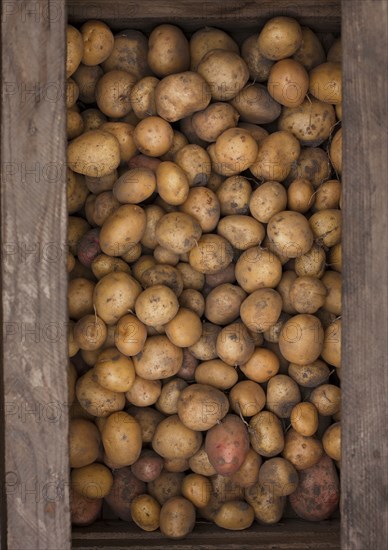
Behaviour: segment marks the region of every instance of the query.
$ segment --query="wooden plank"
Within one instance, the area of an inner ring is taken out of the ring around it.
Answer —
[[[388,427],[387,399],[388,377],[387,363],[388,351],[388,199],[387,175],[388,171],[388,94],[387,90],[388,4],[386,0],[344,0],[342,6],[343,13],[344,83],[344,225],[343,354],[344,360],[342,382],[343,399],[342,424],[343,443],[342,490],[342,545],[344,550],[386,549],[388,537]]]
[[[207,25],[220,27],[229,30],[249,28],[256,32],[259,26],[269,19],[277,15],[286,15],[297,18],[303,25],[311,26],[315,30],[337,32],[340,28],[341,15],[340,0],[274,0],[212,0],[200,2],[196,0],[165,0],[161,1],[147,0],[96,0],[90,2],[81,2],[77,0],[68,0],[67,4],[70,21],[74,23],[81,23],[88,19],[102,19],[114,29],[135,28],[150,31],[157,23],[168,22],[179,25],[186,30],[191,31]]]
[[[1,151],[2,171],[1,194],[1,224],[2,252],[1,256],[3,355],[5,402],[5,498],[8,511],[7,524],[8,550],[66,550],[70,548],[70,530],[68,492],[68,446],[66,313],[66,173],[65,168],[66,120],[64,103],[65,77],[64,62],[66,45],[64,0],[20,1],[2,3],[2,70]]]
[[[197,522],[194,532],[183,540],[169,540],[160,535],[159,531],[150,533],[142,531],[132,524],[127,524],[123,522],[100,522],[89,528],[78,528],[73,531],[73,549],[92,550],[110,550],[122,548],[129,548],[133,550],[164,550],[168,547],[177,550],[221,550],[340,550],[339,521],[329,521],[318,523],[311,523],[295,520],[288,520],[273,526],[267,526],[255,524],[248,530],[235,532],[223,530],[207,522]]]

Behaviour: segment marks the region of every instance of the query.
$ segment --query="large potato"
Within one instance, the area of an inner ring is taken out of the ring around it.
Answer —
[[[216,49],[222,49],[234,52],[238,54],[239,50],[237,43],[233,40],[229,34],[222,30],[217,28],[207,26],[200,29],[193,34],[190,40],[191,68],[196,71],[198,64],[207,52]]]
[[[171,161],[163,161],[158,167],[156,171],[157,185],[157,190],[161,198],[169,204],[175,206],[183,204],[187,199],[189,192],[189,183],[184,171],[179,165]]]
[[[158,502],[151,496],[147,494],[143,494],[135,497],[132,501],[130,507],[131,515],[134,522],[143,530],[148,532],[153,531],[159,528],[160,506]]]
[[[135,379],[135,371],[132,360],[119,352],[118,352],[116,347],[112,347],[106,349],[100,354],[94,367],[94,373],[96,378],[96,382],[103,387],[116,392],[127,392],[132,386]]]
[[[189,45],[187,40],[181,29],[173,25],[167,24],[163,24],[158,26],[151,32],[148,43],[149,47],[147,59],[150,69],[158,76],[164,76],[188,70],[190,65],[190,58]]]
[[[100,245],[103,252],[110,256],[121,256],[130,250],[133,245],[139,242],[144,234],[146,227],[146,216],[144,210],[137,205],[126,204],[121,206],[106,219],[100,231]]]
[[[274,61],[286,58],[291,56],[301,47],[303,38],[302,30],[299,24],[295,19],[287,17],[274,17],[265,24],[259,35],[257,44],[260,52],[266,58]]]
[[[313,388],[322,384],[328,380],[330,374],[330,370],[324,361],[318,359],[318,360],[306,365],[298,365],[294,363],[289,364],[288,372],[289,376],[295,380],[301,387]]]
[[[299,314],[291,318],[283,325],[279,340],[279,345],[282,355],[290,362],[300,365],[306,365],[311,363],[317,359],[322,352],[324,332],[320,321],[316,316],[308,314]]]
[[[174,133],[170,124],[162,118],[158,116],[150,116],[140,121],[137,125],[134,132],[134,140],[136,145],[140,152],[151,157],[158,157],[168,152],[173,143]]]
[[[82,63],[88,66],[93,66],[98,65],[107,59],[113,51],[114,43],[114,38],[112,33],[108,26],[104,22],[95,20],[89,20],[81,26],[80,30],[82,37],[84,46],[83,50]]]
[[[160,530],[163,535],[173,539],[181,539],[187,536],[194,528],[196,516],[193,504],[188,500],[182,497],[173,497],[163,505],[160,514]]]
[[[298,313],[306,313],[313,314],[326,304],[328,291],[323,280],[321,280],[316,277],[305,276],[303,277],[298,277],[292,284],[290,290],[290,299],[292,304]]]
[[[69,428],[69,443],[70,467],[75,468],[79,468],[95,462],[99,456],[100,436],[98,429],[92,422],[82,418],[75,418],[70,421]]]
[[[252,194],[250,198],[249,207],[251,215],[257,220],[262,223],[268,223],[272,216],[282,211],[284,211],[287,205],[287,192],[285,188],[281,183],[274,181],[267,181],[260,185]]]
[[[148,337],[141,352],[133,358],[136,372],[139,376],[147,380],[160,380],[175,375],[179,370],[182,364],[183,358],[183,354],[182,349],[172,344],[166,336],[162,335]]]
[[[205,141],[210,142],[214,142],[223,131],[230,128],[236,127],[239,119],[239,114],[233,106],[226,103],[217,102],[210,105],[205,109],[198,112],[193,115],[192,120],[193,128],[198,136]]]
[[[140,279],[144,289],[157,285],[163,285],[168,287],[179,297],[183,289],[183,281],[180,272],[175,268],[169,265],[160,264],[156,264],[143,272]]]
[[[96,315],[90,314],[79,319],[74,327],[74,339],[81,350],[92,351],[100,348],[105,342],[107,334],[107,329],[105,324],[102,319]]]
[[[267,288],[260,288],[248,296],[242,303],[240,311],[241,318],[248,329],[254,333],[258,333],[266,331],[276,323],[280,315],[282,306],[282,300],[280,294],[275,290]]]
[[[184,425],[192,430],[199,431],[204,431],[209,429],[222,420],[227,413],[229,408],[229,403],[227,398],[224,393],[212,386],[198,384],[193,384],[182,390],[180,394],[177,406],[179,418]]]
[[[98,107],[102,113],[109,117],[121,118],[126,116],[131,110],[130,94],[133,87],[136,82],[136,77],[132,74],[125,71],[117,70],[113,70],[106,73],[101,77],[96,86],[96,102]]]
[[[136,300],[142,291],[140,284],[129,274],[122,272],[112,273],[108,274],[100,280],[94,288],[93,303],[97,313],[107,325],[114,325],[129,311],[134,310]]]
[[[181,458],[188,459],[198,451],[202,443],[202,436],[199,431],[195,431],[183,424],[177,415],[171,415],[160,422],[157,427],[152,442],[152,447],[156,453],[165,458],[170,459]]]
[[[216,351],[221,360],[232,366],[236,366],[245,363],[251,356],[254,350],[254,341],[251,334],[247,329],[244,324],[239,321],[224,327],[218,335],[216,343]]]
[[[335,105],[342,102],[342,75],[341,64],[337,62],[326,62],[319,65],[310,71],[310,80],[309,89],[310,93],[321,101]]]
[[[235,52],[219,49],[213,49],[204,55],[198,65],[197,70],[200,75],[206,80],[210,87],[212,99],[220,101],[227,101],[236,96],[238,92],[242,89],[248,80],[249,76],[249,70],[244,60]]]
[[[308,74],[302,64],[294,59],[283,59],[275,63],[271,68],[267,85],[270,95],[280,104],[286,107],[295,108],[302,104],[305,98],[309,85],[309,79]]]
[[[230,215],[247,214],[249,210],[249,203],[252,192],[251,184],[248,179],[240,175],[234,175],[224,180],[217,189],[216,193],[220,206],[220,211],[223,216]]]
[[[111,133],[98,130],[92,130],[81,135],[70,142],[67,151],[67,160],[69,168],[78,173],[94,177],[101,177],[109,174],[119,166],[120,160],[120,148],[118,140]]]
[[[66,78],[69,78],[76,71],[80,64],[83,56],[84,46],[82,36],[80,32],[76,28],[71,25],[67,25],[67,37],[66,60]]]
[[[181,307],[175,317],[166,324],[165,328],[166,334],[171,341],[173,343],[179,347],[186,348],[196,343],[202,335],[202,324],[199,316],[188,309]]]
[[[328,154],[321,147],[306,147],[301,150],[300,155],[296,163],[292,167],[286,182],[291,182],[297,178],[304,178],[309,180],[313,185],[316,188],[323,182],[329,179],[332,171],[332,166],[331,166]]]
[[[94,499],[100,499],[106,496],[111,490],[113,483],[113,478],[110,470],[103,464],[94,463],[80,468],[75,468],[71,471],[70,480],[72,489],[76,492],[87,498]]]
[[[133,74],[137,80],[149,74],[150,70],[147,63],[148,41],[146,37],[140,32],[136,30],[123,30],[114,36],[114,46],[110,55],[102,64],[103,70],[106,72],[113,70],[121,70]]]
[[[205,442],[205,449],[208,455],[210,462],[218,474],[230,475],[238,471],[242,465],[249,451],[249,438],[247,429],[243,421],[236,415],[229,414],[220,423],[216,425],[207,432]]]
[[[272,97],[265,86],[261,84],[252,83],[248,83],[229,103],[236,109],[240,116],[241,121],[254,124],[267,124],[276,120],[279,116],[281,112],[281,106],[278,101]]]
[[[134,417],[125,412],[122,411],[111,414],[107,419],[103,427],[101,435],[106,457],[120,467],[128,466],[132,464],[139,458],[142,446],[142,438],[140,425]]]
[[[158,222],[156,226],[155,236],[159,244],[168,250],[177,254],[182,254],[191,250],[195,247],[197,242],[201,237],[202,230],[198,222],[191,216],[183,212],[171,212],[164,215]],[[198,270],[195,265],[192,265],[193,268]]]
[[[205,476],[194,473],[192,473],[184,477],[182,485],[182,493],[184,497],[191,501],[193,505],[199,508],[205,506],[209,503],[211,495],[212,487],[211,482]]]
[[[150,287],[145,290],[137,297],[135,305],[135,310],[139,320],[148,326],[153,326],[164,325],[173,319],[177,313],[179,308],[179,304],[175,293],[169,287],[159,284]]]
[[[250,170],[254,176],[260,179],[265,180],[282,182],[286,179],[290,172],[293,164],[298,158],[300,153],[300,142],[295,138],[291,132],[285,131],[279,131],[271,134],[264,138],[258,145],[258,153],[254,163],[250,166]]]
[[[119,392],[115,392],[102,387],[95,380],[93,368],[78,379],[76,387],[76,395],[79,402],[84,409],[95,417],[106,417],[117,411],[119,411],[123,409],[125,405],[125,397],[123,393]]]
[[[262,242],[265,236],[265,229],[261,223],[251,217],[237,214],[227,216],[221,219],[217,227],[218,234],[227,239],[231,243],[233,247],[239,250],[246,250],[253,246],[258,245]]]
[[[229,392],[229,399],[232,410],[237,414],[247,417],[251,417],[259,413],[264,408],[266,401],[265,393],[261,386],[255,382],[250,380],[242,380],[235,385]]]
[[[337,244],[341,241],[342,231],[342,214],[340,210],[336,209],[328,209],[324,210],[321,210],[312,215],[309,221],[310,226],[315,238],[319,244],[322,244],[328,247],[331,247]]]
[[[269,220],[267,228],[267,233],[276,253],[277,250],[281,255],[290,258],[296,258],[308,252],[312,247],[314,239],[313,231],[310,227],[309,222],[303,215],[298,212],[288,211],[282,211],[275,215]]]
[[[195,380],[197,384],[205,385],[209,385],[223,391],[228,389],[235,385],[238,379],[238,375],[236,369],[229,365],[219,359],[215,359],[210,361],[206,361],[199,364],[195,370]]]
[[[241,530],[249,528],[253,522],[255,517],[253,508],[246,502],[237,500],[228,502],[222,504],[216,515],[214,520],[216,525],[225,529],[234,530]]]

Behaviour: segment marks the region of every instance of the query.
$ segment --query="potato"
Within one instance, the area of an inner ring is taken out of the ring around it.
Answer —
[[[168,459],[174,459],[176,458],[187,459],[198,451],[202,443],[202,435],[197,431],[192,430],[181,421],[177,415],[171,415],[160,422],[157,427],[152,442],[152,448],[161,456]]]
[[[280,260],[272,253],[268,250],[257,246],[250,248],[242,253],[236,264],[235,273],[237,281],[246,293],[251,293],[261,288],[275,288],[280,282],[282,275],[282,266]]]
[[[250,380],[244,380],[239,382],[230,390],[229,399],[232,410],[236,413],[245,417],[251,417],[259,413],[265,407],[266,397],[264,391],[259,384]]]
[[[162,24],[153,29],[149,38],[149,47],[147,59],[150,69],[158,76],[164,76],[188,70],[190,62],[189,44],[184,34],[178,27],[168,24]]]
[[[107,175],[117,168],[120,162],[120,150],[119,143],[115,137],[110,133],[99,130],[92,130],[81,135],[70,142],[67,151],[67,161],[69,168],[75,172],[89,176],[99,177]]]
[[[188,178],[189,186],[192,187],[206,185],[211,173],[211,161],[209,155],[204,148],[198,145],[190,143],[181,148],[174,156],[174,162],[182,168]]]
[[[234,52],[238,54],[239,52],[239,48],[236,42],[223,30],[207,26],[200,29],[193,34],[190,40],[191,68],[196,71],[198,64],[204,56],[205,54],[214,49],[221,49]]]
[[[90,499],[73,490],[70,490],[70,513],[72,525],[79,526],[88,526],[95,522],[101,515],[103,499]]]
[[[162,335],[148,337],[141,352],[133,358],[134,363],[137,375],[147,380],[160,380],[175,375],[179,370],[182,364],[183,358],[183,354],[182,349],[172,344],[166,336]]]
[[[314,388],[310,395],[309,401],[317,408],[318,412],[322,416],[331,416],[335,414],[340,410],[341,404],[341,391],[339,387],[332,384],[323,384],[315,388]]]
[[[226,325],[234,321],[239,315],[240,308],[242,301],[246,298],[246,293],[238,286],[228,283],[224,283],[211,290],[206,298],[205,307],[205,317],[211,322],[218,325]]]
[[[141,277],[141,282],[144,289],[157,285],[163,285],[169,288],[179,297],[183,289],[183,281],[180,272],[175,268],[169,265],[158,264],[151,267],[144,271]]]
[[[248,67],[250,79],[256,82],[264,82],[268,80],[269,72],[274,62],[263,56],[257,46],[258,34],[254,34],[245,39],[241,47],[241,55]]]
[[[155,88],[155,101],[157,114],[170,123],[175,122],[192,115],[196,112],[206,109],[210,102],[211,98],[211,90],[205,79],[200,74],[189,71],[172,74],[162,79]]]
[[[153,531],[159,528],[160,506],[158,502],[152,496],[145,494],[136,496],[131,502],[130,508],[132,519],[141,529],[148,532]]]
[[[100,128],[102,131],[106,131],[110,133],[116,137],[119,143],[120,149],[120,158],[122,163],[127,162],[136,154],[137,150],[134,140],[133,133],[134,135],[134,126],[130,124],[123,122],[108,122],[102,124]]]
[[[114,413],[108,417],[103,427],[101,436],[105,452],[108,459],[114,461],[114,463],[120,467],[128,466],[136,462],[140,455],[142,444],[141,428],[137,420],[126,412],[121,411]]]
[[[293,166],[287,179],[290,182],[297,178],[304,178],[309,180],[313,185],[316,188],[323,182],[329,179],[331,174],[332,169],[328,155],[324,150],[318,147],[304,147],[301,151],[298,161]]]
[[[337,38],[331,45],[327,55],[327,61],[330,62],[336,62],[341,63],[342,59],[342,45],[341,38]]]
[[[280,457],[269,458],[261,467],[259,474],[259,481],[260,485],[266,487],[270,486],[275,496],[286,496],[291,494],[298,488],[298,473],[290,461]]]
[[[322,352],[324,332],[320,320],[315,316],[308,314],[298,314],[293,317],[283,325],[279,340],[279,344],[280,350],[284,357],[290,362],[300,365],[306,365],[316,360]]]
[[[160,80],[153,76],[146,76],[137,82],[133,87],[130,94],[130,100],[132,109],[136,116],[141,120],[149,116],[153,116],[157,115],[155,100],[155,89]]]
[[[128,314],[121,317],[116,326],[115,333],[115,344],[119,351],[125,355],[130,356],[137,355],[143,348],[147,336],[147,332],[144,324],[133,315]]]
[[[113,70],[107,72],[101,77],[96,86],[96,102],[98,107],[102,113],[109,117],[121,118],[127,115],[131,110],[130,94],[132,89],[136,82],[136,77],[131,73],[121,70]]]
[[[265,487],[257,483],[245,489],[245,499],[253,508],[256,520],[261,524],[266,524],[268,525],[277,523],[282,519],[286,501],[286,497],[274,495],[271,487]]]
[[[198,315],[188,309],[180,308],[175,317],[166,324],[165,328],[167,337],[171,340],[171,342],[179,347],[188,347],[195,344],[198,341],[202,334],[202,324]]]
[[[123,260],[119,258],[108,256],[104,254],[99,254],[93,261],[91,265],[92,272],[98,280],[100,280],[107,275],[111,273],[123,272],[130,275],[130,268],[127,263]]]
[[[324,209],[326,210],[321,210],[312,215],[309,221],[310,226],[316,240],[326,246],[331,247],[339,243],[341,239],[342,229],[342,215],[340,210],[334,209]]]
[[[314,193],[314,189],[312,183],[308,180],[304,178],[298,178],[293,180],[288,188],[287,193],[287,201],[288,209],[291,210],[305,214],[314,205],[316,198]]]
[[[127,392],[132,386],[135,379],[135,371],[132,360],[124,355],[117,351],[117,349],[112,347],[104,350],[99,356],[94,368],[95,381],[103,387],[112,391],[119,392]]]
[[[182,494],[181,488],[184,477],[183,473],[181,473],[162,471],[160,475],[154,480],[148,483],[147,489],[150,495],[152,496],[162,505],[170,499],[174,497],[179,496]]]
[[[142,395],[137,394],[137,400],[141,405],[132,405],[128,407],[127,412],[137,420],[141,428],[142,440],[144,444],[149,443],[152,441],[157,425],[164,419],[164,415],[160,412],[144,404],[141,400]],[[140,377],[136,377],[135,382],[138,391],[143,389],[143,388],[151,394],[150,388],[153,384],[155,389],[157,389],[157,396],[155,400],[152,404],[156,402],[161,392],[161,383],[158,381],[148,381],[140,379]]]
[[[215,425],[207,432],[205,440],[205,449],[208,455],[209,460],[217,473],[224,475],[231,475],[239,470],[247,456],[249,449],[249,436],[244,422],[237,416],[229,413],[220,423]]]
[[[209,189],[201,187],[190,188],[186,201],[179,207],[181,211],[195,219],[199,224],[203,232],[206,233],[213,231],[217,225],[220,215],[220,203],[215,193]]]
[[[210,105],[205,109],[195,113],[192,118],[192,124],[195,131],[198,136],[205,141],[209,142],[213,142],[226,130],[230,128],[236,127],[239,118],[239,114],[233,106],[226,103],[217,102]]]
[[[253,124],[266,124],[275,121],[279,116],[281,112],[281,107],[279,103],[273,99],[265,86],[261,84],[249,83],[229,102],[237,111],[240,116],[240,121]],[[261,135],[261,138],[266,136]],[[256,139],[258,137],[252,136]]]
[[[295,429],[290,429],[285,436],[285,444],[281,455],[288,460],[298,471],[311,467],[319,462],[323,454],[323,448],[321,443],[317,438],[300,434]]]
[[[306,96],[309,86],[309,77],[307,71],[300,62],[293,59],[283,59],[278,61],[271,67],[267,85],[269,93],[277,102],[286,107],[291,108],[295,108],[302,104]]]
[[[259,179],[282,182],[286,179],[290,172],[293,163],[298,159],[300,152],[300,145],[298,140],[293,136],[291,132],[285,131],[278,131],[269,135],[260,142],[258,146],[258,153],[255,161],[249,168],[253,175]]]
[[[202,148],[206,146],[206,142],[198,137],[192,125],[192,115],[184,118],[179,121],[179,128],[189,144],[196,145]]]
[[[265,58],[276,61],[282,59],[292,56],[301,46],[303,39],[302,30],[298,22],[294,19],[287,17],[274,17],[265,24],[259,35],[257,44],[260,52]]]
[[[164,215],[157,223],[155,235],[159,244],[168,250],[177,254],[181,254],[187,252],[193,248],[201,236],[201,228],[197,221],[192,217],[182,212],[172,212]]]
[[[77,69],[81,62],[83,55],[84,46],[82,36],[80,32],[76,28],[71,25],[67,25],[67,33],[66,68],[66,78],[69,78]]]
[[[202,431],[207,430],[222,420],[228,411],[229,405],[227,397],[219,390],[212,386],[198,384],[193,384],[182,390],[179,397],[177,406],[179,419],[185,426],[195,431]]]
[[[136,30],[123,30],[114,36],[114,47],[112,52],[108,58],[101,64],[105,72],[113,70],[121,70],[133,74],[138,80],[149,74],[150,70],[147,63],[148,41],[146,37],[140,32]]]
[[[249,424],[249,428],[250,442],[253,449],[261,456],[268,457],[272,457],[279,454],[283,450],[284,444],[284,438],[282,426],[278,417],[272,412],[266,410],[258,413],[251,418]]]
[[[275,181],[267,181],[260,185],[251,195],[249,203],[250,214],[257,220],[262,223],[268,223],[272,216],[284,210],[287,205],[287,192],[283,185]]]
[[[107,329],[105,324],[101,318],[94,314],[84,315],[81,319],[79,319],[74,327],[74,338],[80,349],[83,349],[91,351],[100,348],[105,341],[107,333]]]
[[[205,309],[205,301],[201,293],[194,289],[184,289],[179,298],[179,303],[181,307],[191,310],[195,313],[201,318],[203,314]]]
[[[155,204],[147,205],[144,208],[146,216],[146,226],[145,231],[140,242],[145,247],[154,250],[158,244],[156,237],[156,226],[160,219],[164,216],[165,212],[161,207]]]
[[[237,215],[233,215],[227,216],[221,219],[217,227],[217,232],[231,243],[233,247],[239,250],[246,250],[253,246],[258,245],[262,242],[265,236],[265,230],[261,223],[250,217],[235,214]]]
[[[143,494],[146,488],[145,483],[136,478],[129,467],[124,467],[113,471],[113,485],[111,491],[105,498],[106,502],[115,514],[124,521],[130,521],[132,520],[130,508],[132,500],[137,496]]]
[[[324,303],[322,307],[329,312],[337,315],[341,315],[342,307],[342,277],[340,273],[333,271],[328,270],[324,274],[321,280],[327,290],[327,294]]]
[[[187,387],[187,383],[183,380],[179,378],[171,378],[163,387],[161,393],[156,403],[156,408],[164,414],[169,415],[176,414],[178,409],[178,401],[182,390]]]
[[[175,266],[181,275],[183,283],[183,287],[184,289],[201,291],[203,287],[205,282],[205,276],[201,273],[192,268],[188,263],[180,262]]]
[[[94,499],[100,499],[106,496],[111,490],[113,483],[113,478],[109,469],[101,464],[96,463],[73,469],[70,476],[72,489],[76,492],[87,498]]]
[[[68,78],[66,82],[66,109],[70,109],[75,106],[77,101],[79,97],[79,87],[75,80],[72,78]]]
[[[98,65],[107,59],[113,51],[114,43],[114,38],[112,33],[108,26],[101,21],[94,20],[90,20],[83,24],[80,30],[83,41],[83,50],[82,63],[87,66],[93,66]]]
[[[342,127],[335,135],[332,140],[330,147],[330,159],[333,166],[337,174],[342,174]]]
[[[171,147],[168,152],[164,155],[161,156],[161,160],[164,161],[174,161],[175,155],[177,152],[187,145],[188,145],[188,140],[184,134],[178,131],[174,130],[174,134],[173,143]]]
[[[212,99],[220,101],[227,101],[236,96],[238,92],[242,89],[248,80],[249,76],[249,70],[244,60],[236,52],[220,49],[214,49],[207,52],[202,58],[197,67],[198,73],[206,80],[210,87]]]
[[[217,190],[217,196],[220,203],[220,208],[222,216],[230,215],[247,214],[249,209],[249,203],[252,192],[251,185],[247,179],[238,175],[237,175],[226,178],[220,185]]]
[[[152,450],[150,449],[143,449],[139,458],[131,466],[131,471],[136,477],[138,479],[145,482],[150,482],[157,478],[160,474],[162,470],[163,466],[163,459]]]
[[[224,270],[217,272],[213,274],[207,274],[205,278],[205,288],[212,289],[220,285],[228,283],[232,284],[232,283],[236,282],[235,273],[235,265],[232,261]]]
[[[164,325],[174,318],[179,308],[179,304],[175,293],[168,287],[164,285],[158,284],[144,290],[136,299],[135,308],[136,314],[141,322],[148,326]]]
[[[295,273],[300,277],[314,277],[321,278],[325,272],[326,262],[326,256],[325,252],[323,248],[319,246],[314,244],[309,251],[295,259]]]
[[[295,380],[300,386],[313,388],[322,384],[328,380],[330,373],[328,366],[323,361],[318,359],[312,363],[304,366],[293,363],[290,363],[288,370],[289,376]]]
[[[99,281],[94,289],[93,302],[97,313],[103,320],[108,325],[116,324],[128,311],[133,311],[135,307],[135,303],[142,291],[140,284],[129,274],[122,272],[114,272],[108,274]]]
[[[204,322],[202,328],[202,335],[200,339],[192,346],[190,346],[189,350],[194,357],[202,361],[205,361],[217,358],[216,343],[217,337],[220,331],[221,331],[221,327],[211,323]]]
[[[288,376],[283,374],[279,374],[270,378],[267,387],[267,409],[276,414],[280,418],[288,418],[294,406],[301,401],[301,395],[298,386],[294,380]]]
[[[103,72],[100,66],[86,66],[81,63],[72,77],[76,83],[79,89],[79,100],[86,105],[91,104],[96,102],[96,98],[95,94],[97,82],[99,81],[103,74]],[[81,113],[84,120],[85,129],[95,129],[99,126],[95,125],[96,121],[106,121],[105,115],[96,109],[88,109]],[[94,125],[89,125],[92,118],[94,119]]]
[[[69,321],[67,328],[68,353],[68,357],[74,357],[78,352],[80,348],[74,336],[74,329],[75,325],[74,321]]]
[[[200,363],[195,370],[195,380],[197,384],[212,386],[222,391],[230,388],[235,385],[238,379],[238,375],[236,369],[217,358],[213,360],[207,361]]]
[[[316,192],[314,206],[314,210],[338,209],[341,197],[342,188],[341,183],[337,180],[329,180],[320,184]]]
[[[299,105],[294,106],[290,105],[285,107],[280,115],[278,124],[279,130],[289,131],[300,141],[301,145],[315,147],[324,142],[331,134],[336,122],[334,108],[330,105],[313,97],[304,99]]]
[[[245,501],[236,501],[227,502],[222,504],[215,517],[215,522],[218,527],[231,530],[242,530],[250,527],[254,520],[254,512],[252,507]]]
[[[316,408],[312,403],[306,402],[302,402],[295,405],[291,412],[290,419],[292,427],[297,433],[303,436],[307,437],[311,436],[315,434],[318,428],[318,412]]]
[[[214,150],[217,163],[217,173],[228,176],[236,175],[250,167],[255,161],[258,150],[258,146],[256,141],[248,131],[242,128],[229,128],[220,134],[216,140]]]
[[[119,202],[113,195],[112,191],[105,191],[96,196],[95,203],[94,201],[93,221],[97,226],[102,226],[109,216],[116,212],[120,206]]]
[[[205,476],[194,473],[192,473],[184,477],[182,485],[182,492],[183,496],[191,502],[195,506],[199,508],[205,506],[209,503],[212,489],[211,483]]]
[[[290,315],[284,312],[282,312],[277,321],[273,326],[263,333],[263,337],[266,342],[273,343],[278,343],[279,341],[280,334],[282,327],[286,321],[290,318]]]
[[[160,530],[163,536],[173,539],[181,539],[187,536],[194,529],[196,515],[194,506],[191,502],[183,497],[177,496],[170,499],[162,505],[162,508],[160,514]]]
[[[253,353],[246,363],[239,365],[240,369],[247,378],[255,382],[262,383],[266,382],[278,373],[279,369],[279,361],[276,355],[272,351],[265,348],[256,347]]]
[[[237,484],[239,487],[244,488],[251,486],[257,483],[258,480],[259,470],[262,463],[262,457],[256,452],[251,447],[243,463],[238,471],[233,474],[230,478],[232,482]]]
[[[322,352],[322,358],[328,363],[336,367],[341,367],[341,344],[342,326],[342,322],[340,318],[331,323],[325,331],[324,342]]]
[[[68,282],[68,311],[70,319],[78,320],[85,316],[93,313],[93,293],[95,285],[94,283],[84,278],[76,278]]]
[[[303,470],[299,472],[299,485],[296,491],[290,497],[290,501],[293,511],[300,517],[309,521],[322,521],[329,518],[338,507],[339,497],[339,485],[338,476],[333,462],[325,453],[318,463],[310,468]]]
[[[114,183],[118,177],[117,169],[106,175],[101,177],[97,177],[87,176],[85,178],[85,182],[87,186],[91,193],[93,193],[97,195],[103,192],[112,190]]]
[[[277,322],[282,308],[282,300],[280,294],[273,289],[265,288],[260,288],[248,296],[242,303],[240,310],[241,319],[245,325],[251,332],[256,333],[264,332]]]
[[[328,456],[334,460],[339,461],[341,460],[341,426],[340,422],[337,422],[328,427],[322,438],[322,442],[324,450]]]
[[[187,178],[182,168],[173,162],[169,161],[165,161],[159,165],[156,172],[157,184],[157,190],[161,198],[171,205],[182,205],[186,200],[189,193],[189,186]]]
[[[139,122],[134,131],[134,137],[135,143],[140,152],[151,157],[157,157],[166,153],[170,148],[173,142],[173,130],[169,123],[160,117],[155,116],[151,116]]]
[[[106,219],[101,229],[100,236],[100,245],[103,252],[110,256],[120,256],[124,254],[135,244],[139,242],[144,234],[146,226],[146,216],[144,210],[137,205],[127,204],[121,206]]]
[[[105,417],[124,408],[125,402],[125,398],[123,393],[115,392],[102,387],[95,380],[94,370],[91,369],[78,379],[76,387],[76,395],[81,405],[86,411],[94,416],[101,417]]]
[[[70,421],[69,428],[69,445],[70,467],[74,468],[78,468],[89,465],[96,461],[99,455],[100,437],[97,427],[91,422],[82,418],[75,418]]]
[[[327,300],[327,289],[322,279],[322,281],[316,277],[306,276],[297,277],[290,287],[290,299],[293,306],[298,313],[307,313],[312,314],[316,312],[324,305]]]
[[[221,360],[232,366],[236,366],[247,361],[254,351],[254,341],[244,324],[239,321],[225,326],[218,335],[216,343],[216,351]]]
[[[172,266],[176,266],[179,262],[179,255],[175,253],[170,251],[163,247],[159,245],[157,245],[154,250],[153,255],[157,264],[164,264]]]
[[[205,274],[213,274],[226,268],[232,260],[233,256],[233,251],[229,242],[221,236],[214,234],[204,234],[199,240],[196,246],[189,251],[189,262],[192,267],[198,271]]]
[[[326,61],[326,57],[324,49],[317,35],[308,27],[302,27],[302,43],[299,49],[294,53],[292,57],[299,62],[308,70],[310,70]]]
[[[312,95],[323,102],[335,105],[342,102],[342,75],[341,64],[337,62],[327,62],[319,65],[310,71],[310,79],[309,90]]]
[[[84,123],[82,118],[80,114],[74,111],[68,110],[67,113],[67,140],[71,140],[79,136],[83,133],[84,129]]]
[[[267,232],[269,238],[274,247],[275,251],[279,251],[283,255],[289,258],[296,258],[308,252],[312,248],[314,238],[313,231],[310,227],[308,220],[304,216],[298,212],[288,211],[283,211],[272,216],[268,223]]]
[[[189,466],[192,471],[197,474],[208,477],[217,473],[209,461],[209,458],[203,445],[193,456],[189,458]]]

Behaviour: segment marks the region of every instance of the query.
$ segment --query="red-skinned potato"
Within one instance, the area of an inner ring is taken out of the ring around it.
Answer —
[[[137,478],[131,471],[130,467],[125,467],[114,471],[113,474],[113,485],[111,491],[105,498],[105,500],[114,513],[121,519],[124,521],[131,521],[130,505],[132,501],[136,496],[144,493],[146,489],[145,483]]]

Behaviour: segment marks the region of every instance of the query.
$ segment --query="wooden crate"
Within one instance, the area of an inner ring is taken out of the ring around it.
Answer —
[[[290,519],[270,528],[256,525],[246,532],[225,532],[201,522],[189,539],[174,542],[162,538],[158,533],[144,533],[121,522],[102,522],[87,529],[75,529],[71,540],[68,494],[67,394],[66,383],[66,210],[65,162],[66,152],[64,91],[65,27],[68,9],[70,21],[76,24],[91,18],[103,19],[115,29],[126,28],[152,29],[158,22],[172,22],[189,31],[209,24],[233,31],[254,31],[265,21],[278,14],[290,15],[317,31],[339,31],[341,23],[344,49],[344,273],[343,386],[343,438],[341,548],[345,550],[384,550],[388,539],[387,495],[388,479],[387,427],[388,283],[387,222],[388,218],[387,155],[387,52],[388,4],[386,0],[341,0],[315,0],[221,0],[202,2],[191,0],[68,0],[33,0],[4,0],[2,10],[1,213],[2,249],[1,259],[2,317],[2,403],[0,476],[2,491],[1,548],[12,550],[67,550],[71,548],[94,549],[134,548],[219,549],[340,549],[338,520],[314,524]]]

